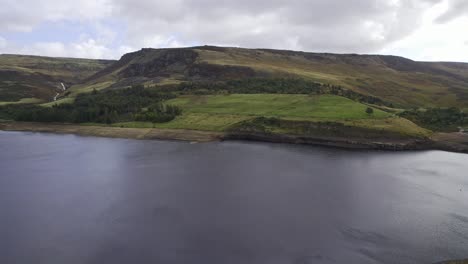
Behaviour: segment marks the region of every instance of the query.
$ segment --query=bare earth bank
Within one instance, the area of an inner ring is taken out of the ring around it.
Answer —
[[[391,139],[374,141],[376,140],[357,139],[338,137],[299,136],[295,135],[232,133],[193,130],[173,129],[143,128],[126,128],[99,126],[87,126],[71,124],[39,123],[25,122],[0,122],[0,130],[9,131],[24,131],[75,134],[85,136],[91,136],[136,139],[150,139],[177,140],[197,142],[205,142],[227,140],[247,140],[271,142],[301,144],[306,144],[356,149],[402,150],[442,150],[455,152],[468,153],[468,134],[458,133],[436,133],[429,139],[415,139],[399,140]]]

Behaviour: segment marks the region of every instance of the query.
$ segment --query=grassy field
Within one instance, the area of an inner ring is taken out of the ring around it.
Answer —
[[[375,109],[373,114],[366,114],[367,106],[343,97],[328,95],[316,96],[302,95],[262,94],[234,94],[230,95],[187,96],[185,96],[170,100],[166,103],[181,106],[185,113],[234,115],[241,116],[255,116],[274,117],[289,118],[305,120],[317,119],[330,120],[375,119],[389,118],[391,114]]]
[[[170,122],[166,123],[156,123],[154,124],[150,122],[130,122],[116,123],[111,126],[121,127],[132,128],[156,128],[179,129],[204,130],[205,131],[224,131],[232,125],[242,121],[247,120],[253,118],[250,116],[228,115],[217,115],[198,113],[192,114],[184,114],[178,117],[174,120]]]
[[[401,135],[418,136],[429,136],[431,132],[418,126],[406,119],[398,117],[393,113],[387,112],[373,107],[373,113],[369,114],[366,111],[369,106],[343,97],[332,95],[307,95],[275,94],[232,94],[230,95],[187,95],[166,101],[167,104],[176,105],[182,109],[182,115],[178,116],[172,121],[165,123],[137,122],[122,122],[109,125],[99,124],[82,124],[83,126],[90,125],[107,126],[131,128],[152,128],[181,129],[224,132],[245,121],[254,120],[259,117],[274,118],[290,122],[292,127],[276,128],[278,133],[290,133],[295,131],[294,126],[301,126],[305,122],[319,122],[338,123],[350,127],[363,128],[381,131],[396,132]],[[74,98],[63,98],[65,99],[41,105],[50,106],[72,100]]]
[[[0,102],[0,106],[14,104],[31,104],[42,103],[43,101],[43,100],[36,98],[24,98],[18,101],[12,102]]]
[[[229,95],[183,96],[168,101],[165,103],[176,105],[183,109],[183,114],[172,121],[167,123],[154,124],[147,122],[129,122],[112,124],[114,126],[136,128],[148,128],[155,127],[160,128],[204,130],[213,131],[223,131],[236,123],[257,117],[274,117],[292,120],[325,121],[337,121],[361,125],[379,121],[380,126],[389,125],[385,121],[393,115],[375,108],[373,114],[366,114],[367,106],[342,97],[330,95],[315,96],[303,95],[265,94],[233,94]]]
[[[55,105],[58,105],[66,103],[73,103],[75,99],[74,97],[64,97],[66,98],[59,99],[56,101],[45,103],[41,104],[41,106],[47,107],[51,107]]]
[[[303,95],[259,94],[235,94],[231,95],[185,96],[167,101],[167,103],[180,106],[183,110],[183,114],[171,122],[159,124],[136,122],[115,124],[119,126],[128,127],[154,127],[161,128],[207,130],[212,131],[224,131],[233,125],[243,121],[262,116],[279,118],[287,120],[326,122],[338,122],[346,125],[400,133],[406,135],[429,136],[430,132],[405,119],[396,117],[392,114],[377,109],[370,115],[365,112],[368,106],[342,97],[330,95],[315,96]]]

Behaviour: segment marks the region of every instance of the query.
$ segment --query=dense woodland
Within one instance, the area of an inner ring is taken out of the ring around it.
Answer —
[[[462,127],[468,125],[468,115],[459,109],[454,107],[449,108],[432,108],[425,110],[417,110],[419,109],[408,110],[401,113],[400,116],[408,119],[423,127],[436,131],[458,131],[458,127]]]
[[[83,123],[89,122],[104,123],[109,123],[133,121],[166,122],[172,120],[182,112],[178,107],[164,104],[163,101],[175,97],[170,93],[146,89],[142,86],[135,86],[131,88],[119,90],[111,90],[100,92],[94,91],[91,93],[78,95],[73,104],[62,104],[51,107],[46,107],[31,105],[19,106],[21,105],[11,105],[0,108],[0,117],[12,119],[19,121],[52,122],[60,122]]]

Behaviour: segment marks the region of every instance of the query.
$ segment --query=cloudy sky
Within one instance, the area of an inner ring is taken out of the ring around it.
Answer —
[[[213,45],[286,49],[320,52],[390,54],[404,56],[415,60],[468,61],[468,0],[235,0],[45,0],[0,0],[0,53],[37,54],[51,56],[100,58],[118,58],[124,53],[147,47],[177,47],[209,44]]]

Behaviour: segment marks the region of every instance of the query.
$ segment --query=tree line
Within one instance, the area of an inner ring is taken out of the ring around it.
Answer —
[[[364,95],[337,85],[324,84],[307,80],[294,78],[246,78],[246,79],[222,81],[223,82],[184,82],[174,86],[169,86],[158,89],[170,91],[177,91],[183,94],[191,94],[200,95],[218,93],[254,94],[264,93],[275,94],[331,94],[341,96],[364,103],[393,107],[393,104],[386,102],[379,98],[367,95]]]
[[[402,117],[408,119],[421,126],[435,131],[457,131],[458,127],[462,127],[468,125],[468,115],[458,108],[454,107],[448,108],[431,108],[426,110],[422,110],[414,109],[405,111],[399,114]]]
[[[34,105],[11,105],[0,108],[0,116],[8,117],[17,121],[50,122],[59,122],[82,123],[91,122],[108,124],[118,122],[138,121],[161,122],[167,122],[173,119],[182,112],[177,106],[165,105],[164,101],[175,97],[172,93],[145,89],[141,84],[130,88],[118,90],[108,90],[99,92],[94,89],[92,93],[78,94],[73,103],[65,103],[49,107],[45,107]]]

